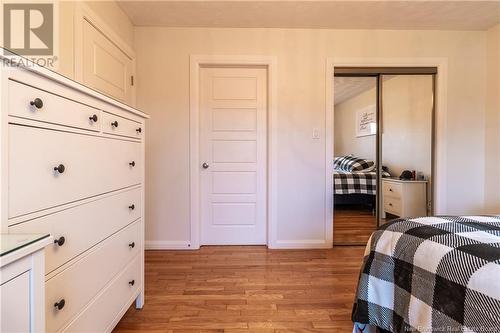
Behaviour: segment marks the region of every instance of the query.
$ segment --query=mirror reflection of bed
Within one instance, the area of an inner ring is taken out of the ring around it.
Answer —
[[[336,75],[334,82],[334,159],[333,163],[334,193],[334,224],[333,245],[365,245],[373,231],[379,226],[395,218],[425,216],[432,213],[432,145],[434,77],[428,74],[415,74],[387,75],[379,73],[370,76]]]
[[[377,91],[377,79],[373,77],[335,77],[334,86],[335,110],[334,121],[334,233],[333,237],[334,245],[341,245],[366,244],[369,237],[377,226],[376,213],[376,194],[377,178],[375,162],[376,158],[376,132],[371,121],[376,119]],[[365,125],[357,127],[361,123]]]

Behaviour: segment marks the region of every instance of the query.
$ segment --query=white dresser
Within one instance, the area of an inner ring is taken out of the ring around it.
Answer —
[[[1,151],[0,206],[2,232],[15,233],[50,233],[55,241],[45,249],[45,327],[47,332],[110,332],[135,299],[138,309],[144,305],[144,159],[145,114],[66,78],[40,67],[7,66],[4,61],[0,79],[1,107],[0,147]]]
[[[388,213],[401,217],[408,217],[427,216],[427,181],[409,181],[392,178],[382,178],[382,185],[383,207],[383,218],[385,218],[385,214]]]

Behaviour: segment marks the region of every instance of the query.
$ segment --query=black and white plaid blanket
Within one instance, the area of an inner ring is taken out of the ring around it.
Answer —
[[[365,172],[351,172],[335,169],[334,172],[334,194],[365,194],[376,195],[377,175],[375,171]],[[386,177],[390,176],[387,172],[383,171],[383,176]]]
[[[351,194],[355,193],[362,194],[367,194],[376,195],[376,189],[377,177],[376,172],[350,172],[338,170],[336,169],[334,172],[334,194]]]
[[[354,332],[375,332],[377,327],[394,333],[409,332],[500,332],[500,216],[471,216],[453,217],[426,217],[396,220],[385,225],[373,233],[366,249],[353,312]]]

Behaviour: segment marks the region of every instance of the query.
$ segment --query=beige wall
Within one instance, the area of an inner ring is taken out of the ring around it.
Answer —
[[[324,218],[325,164],[325,63],[327,57],[443,57],[448,59],[447,131],[445,135],[447,152],[447,214],[481,213],[484,208],[484,140],[486,66],[486,32],[403,31],[359,31],[284,29],[213,29],[136,27],[135,32],[135,49],[137,53],[138,91],[138,106],[152,116],[149,126],[147,145],[147,239],[159,241],[185,241],[189,238],[189,56],[195,54],[240,55],[265,55],[276,56],[278,61],[277,122],[277,212],[279,240],[320,240],[325,238]],[[321,128],[319,141],[311,138],[312,128]]]
[[[348,155],[352,154],[356,156],[374,161],[376,160],[376,135],[356,137],[356,115],[357,111],[364,109],[372,105],[376,107],[377,101],[377,94],[376,89],[370,89],[342,102],[335,105],[334,118],[334,156]],[[374,78],[366,78],[366,80],[377,80]]]
[[[87,6],[107,24],[109,28],[113,30],[123,41],[131,47],[133,47],[134,32],[134,28],[128,17],[114,1],[59,1],[59,37],[59,56],[58,71],[67,77],[74,78],[74,29],[75,9],[78,2],[82,2]]]
[[[403,170],[413,170],[424,173],[427,177],[431,177],[432,137],[432,127],[433,89],[432,76],[428,75],[424,76],[416,75],[405,76],[401,75],[383,81],[382,100],[383,105],[382,124],[382,164],[388,167],[392,176],[399,176]]]
[[[500,25],[496,26],[487,32],[487,80],[488,84],[487,89],[487,99],[485,121],[485,196],[486,213],[500,214],[500,176],[499,172],[500,162]]]

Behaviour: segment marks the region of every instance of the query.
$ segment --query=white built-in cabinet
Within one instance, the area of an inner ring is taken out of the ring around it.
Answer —
[[[74,21],[75,27],[75,38],[74,42],[75,52],[75,79],[85,85],[128,104],[135,105],[135,84],[134,80],[135,64],[135,53],[119,36],[106,25],[105,21],[84,4],[77,2]]]
[[[45,315],[44,326],[47,332],[110,332],[133,302],[141,309],[144,301],[144,178],[145,114],[120,102],[43,68],[35,66],[19,66],[20,58],[13,58],[12,66],[3,66],[0,79],[1,122],[0,127],[0,212],[2,232],[12,234],[36,233],[53,235],[54,240],[45,250],[44,301],[39,304]],[[27,284],[21,275],[16,284]]]

